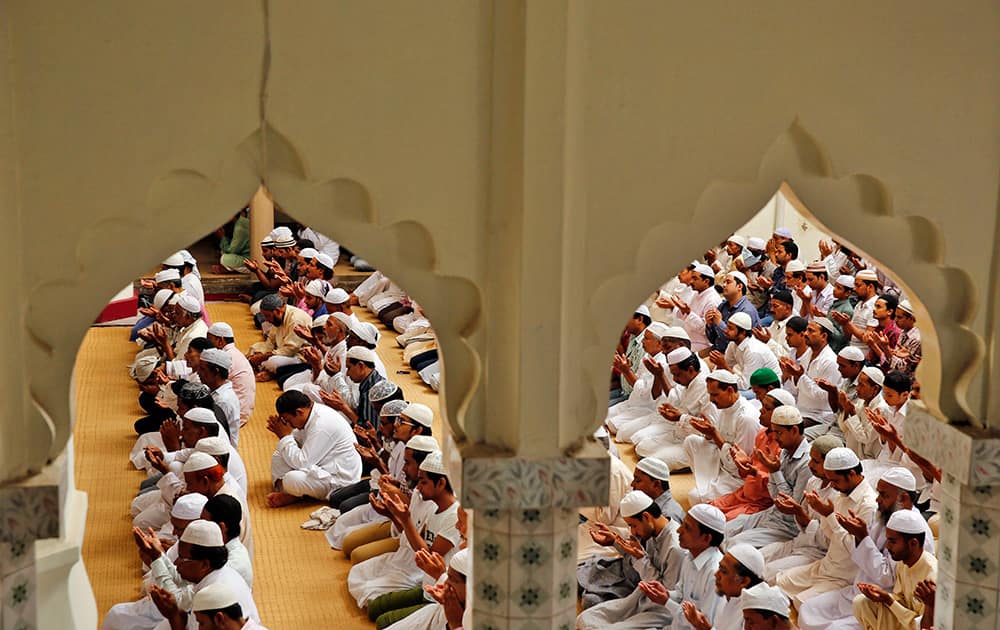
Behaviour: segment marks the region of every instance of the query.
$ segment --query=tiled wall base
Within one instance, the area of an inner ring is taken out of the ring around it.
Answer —
[[[570,508],[477,510],[474,519],[474,609],[473,626],[475,630],[539,630],[551,628],[573,629],[576,613],[576,542],[578,519],[577,510]]]
[[[0,583],[2,599],[2,608],[0,608],[0,630],[34,630],[37,626],[36,615],[37,583],[34,558],[34,543],[20,543],[14,544],[0,541]]]

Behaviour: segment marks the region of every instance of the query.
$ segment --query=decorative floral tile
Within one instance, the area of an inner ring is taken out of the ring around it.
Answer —
[[[473,525],[476,531],[482,531],[500,533],[506,533],[510,531],[510,526],[511,510],[495,508],[488,509],[478,509],[474,511]]]
[[[994,510],[1000,510],[1000,486],[959,486],[959,497],[963,505],[983,507]]]
[[[498,614],[502,617],[507,610],[507,594],[503,585],[497,581],[489,578],[482,578],[476,577],[476,587],[474,600],[475,604],[475,611],[481,609],[490,614]]]
[[[564,458],[542,459],[507,458],[471,458],[463,461],[463,505],[474,509],[497,508],[542,508],[557,507],[576,508],[581,506],[600,505],[607,501],[609,482],[609,461],[607,457],[595,458]]]
[[[971,466],[969,478],[969,485],[975,487],[1000,485],[1000,440],[993,438],[978,438],[971,441]]]
[[[24,568],[5,575],[0,583],[2,590],[2,611],[0,617],[4,628],[10,628],[32,630],[36,627],[36,609],[37,601],[36,592],[37,584],[34,564],[32,564]]]
[[[985,553],[979,553],[978,549],[960,556],[957,563],[957,578],[962,581],[990,588],[996,587],[998,574],[997,567],[997,559],[988,557]]]
[[[0,489],[0,523],[4,523],[0,530],[0,542],[29,544],[36,540],[59,537],[60,508],[59,499],[59,488],[55,485],[15,485]]]
[[[932,416],[919,402],[913,401],[908,406],[905,440],[914,450],[932,461],[939,462],[946,470],[954,475],[959,483],[968,483],[970,479],[970,470],[972,459],[972,438],[960,429]],[[1000,483],[999,473],[996,482]]]
[[[954,584],[952,604],[952,628],[956,630],[974,630],[996,627],[996,620],[998,597],[998,591],[996,590],[970,584],[957,580]]]

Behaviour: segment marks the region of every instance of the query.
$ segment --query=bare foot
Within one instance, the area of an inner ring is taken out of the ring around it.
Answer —
[[[272,380],[271,374],[264,369],[256,374],[255,379],[258,382],[266,382]]]
[[[300,498],[280,491],[269,493],[266,498],[267,503],[270,507],[275,508],[286,506],[296,502],[300,500]]]

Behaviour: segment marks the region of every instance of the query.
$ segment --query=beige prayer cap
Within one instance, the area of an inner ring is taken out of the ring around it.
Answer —
[[[916,491],[916,480],[912,472],[905,468],[901,467],[894,467],[887,469],[880,479],[902,490],[910,492]]]
[[[852,469],[859,465],[860,461],[857,455],[852,449],[845,447],[839,447],[833,449],[827,453],[824,459],[824,469],[830,471],[840,471]]]
[[[670,477],[670,468],[665,462],[658,458],[654,457],[646,457],[639,460],[636,466],[637,469],[656,479],[664,481],[669,481]]]
[[[360,346],[354,346],[349,349],[346,354],[346,358],[365,362],[373,364],[377,362],[376,355],[373,350]]]
[[[658,340],[663,338],[669,330],[669,327],[659,321],[655,321],[646,327],[645,331],[650,333],[655,338]]]
[[[927,525],[923,518],[919,513],[912,510],[896,510],[889,518],[885,528],[904,534],[915,535],[927,532]]]
[[[197,612],[222,610],[239,603],[236,593],[229,586],[222,582],[216,582],[201,589],[195,594],[193,599],[192,610]]]
[[[418,435],[409,439],[405,445],[405,448],[417,451],[431,453],[441,450],[435,438],[428,435]]]
[[[880,387],[883,386],[885,378],[884,374],[880,368],[869,366],[862,369],[862,373],[866,375],[871,380]]]
[[[206,547],[223,547],[225,543],[219,525],[214,522],[200,519],[190,522],[181,536],[180,541],[194,545]]]
[[[697,504],[689,509],[688,514],[695,520],[711,530],[724,534],[726,529],[726,520],[724,515],[717,507],[707,504]]]
[[[220,465],[218,461],[212,456],[203,452],[197,451],[192,453],[184,464],[182,470],[183,473],[197,472],[213,468]]]
[[[788,426],[793,426],[802,424],[803,420],[801,413],[796,407],[789,405],[783,405],[776,408],[772,414],[771,421],[771,425]]]
[[[806,272],[806,266],[799,260],[792,260],[787,264],[785,269],[786,273]]]
[[[728,322],[743,330],[748,331],[752,329],[752,321],[750,316],[746,313],[741,311],[742,312],[737,312],[731,315]]]
[[[472,566],[472,558],[468,548],[457,550],[450,560],[449,566],[457,572],[464,576],[469,577]]]
[[[404,416],[425,427],[431,427],[434,415],[432,409],[426,405],[419,403],[411,403],[399,414]]]
[[[739,562],[742,566],[749,570],[759,578],[763,579],[765,566],[765,561],[760,551],[749,544],[741,543],[731,546],[726,552]]]
[[[829,319],[825,317],[816,317],[812,320],[816,323],[831,334],[837,334],[837,330],[835,324]]]
[[[129,376],[140,383],[145,382],[154,372],[158,362],[158,356],[145,356],[136,360],[135,363],[129,366]]]
[[[842,447],[844,444],[843,440],[835,435],[831,434],[827,434],[819,437],[814,440],[811,447],[821,454],[825,455],[835,448]]]
[[[623,517],[634,517],[650,507],[655,501],[642,491],[633,490],[624,495],[620,502],[620,512]]]
[[[879,283],[878,277],[876,271],[869,269],[864,269],[856,273],[855,278],[866,281],[871,282]]]
[[[199,493],[191,493],[180,496],[176,499],[171,510],[171,516],[175,518],[187,521],[197,520],[201,518],[201,513],[207,501],[207,497]]]
[[[677,326],[670,326],[664,336],[665,337],[675,339],[679,339],[683,340],[690,341],[690,336],[683,327]]]
[[[762,582],[744,591],[741,598],[742,610],[751,610],[772,612],[787,619],[790,614],[790,603],[789,599],[780,588],[770,586],[766,582]]]
[[[675,349],[668,353],[667,360],[668,365],[675,365],[689,358],[693,354],[689,348],[683,346]]]
[[[821,261],[813,261],[809,263],[806,269],[807,272],[814,273],[821,273],[828,274],[829,271],[826,265]]]
[[[714,380],[722,383],[735,385],[738,384],[738,377],[732,372],[727,370],[717,369],[709,373],[707,378],[710,380]]]
[[[741,247],[745,247],[747,244],[747,239],[744,235],[734,234],[726,240],[727,241],[738,245]]]
[[[897,310],[902,310],[912,316],[916,314],[915,313],[911,303],[908,299],[904,299],[899,302],[897,306]]]
[[[231,451],[231,443],[227,438],[219,436],[210,436],[199,439],[195,446],[195,451],[205,453],[214,456],[220,456],[229,455]]]
[[[434,451],[429,453],[419,467],[420,470],[434,474],[443,475],[447,475],[448,472],[443,462],[443,454],[439,451]]]

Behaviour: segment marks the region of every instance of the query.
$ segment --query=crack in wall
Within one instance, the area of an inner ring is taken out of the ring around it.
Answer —
[[[263,184],[268,162],[268,152],[266,126],[267,128],[267,112],[268,90],[271,62],[270,4],[270,0],[262,0],[263,34],[263,47],[262,56],[261,79],[259,94],[259,125],[260,135],[258,174],[261,183]]]

